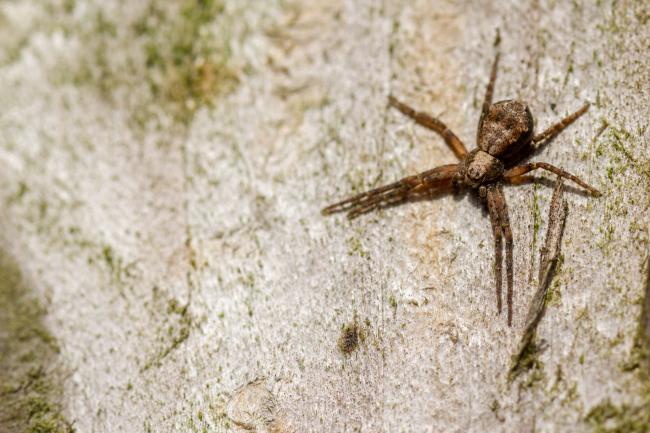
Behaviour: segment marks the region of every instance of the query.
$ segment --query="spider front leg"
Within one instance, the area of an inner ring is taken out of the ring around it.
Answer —
[[[468,152],[463,142],[440,120],[426,113],[418,111],[390,95],[388,104],[396,108],[405,115],[411,118],[417,123],[440,134],[459,160],[462,160]]]
[[[493,92],[494,88],[494,84],[496,79],[499,57],[499,53],[497,52],[494,59],[487,88],[482,107],[481,119],[486,115],[492,102]]]
[[[379,203],[390,199],[402,197],[409,188],[409,181],[405,178],[393,183],[376,188],[356,195],[326,207],[321,212],[326,215],[338,212],[348,211],[348,217],[353,219],[360,210],[362,214],[366,209],[370,210],[375,205]]]
[[[570,125],[581,116],[586,113],[589,108],[589,103],[585,103],[580,109],[573,113],[565,117],[565,118],[551,126],[542,132],[534,136],[533,141],[532,141],[535,146],[544,141],[553,137],[557,135]]]
[[[501,184],[497,183],[488,187],[487,194],[488,206],[492,221],[494,213],[498,218],[498,223],[500,231],[505,239],[506,259],[507,293],[508,321],[508,326],[511,326],[512,322],[513,284],[513,240],[505,197],[502,190]],[[496,241],[495,250],[499,247],[501,241]],[[501,274],[500,262],[497,265],[499,275]],[[496,284],[499,293],[501,283]],[[496,256],[500,260],[500,251]]]
[[[565,129],[574,122],[581,116],[586,113],[589,107],[588,102],[580,108],[580,109],[564,118],[533,137],[531,141],[520,149],[513,155],[509,158],[509,162],[513,164],[527,158],[537,151],[550,140],[561,133]]]
[[[361,193],[349,198],[331,205],[323,209],[322,213],[327,215],[338,212],[347,211],[350,219],[371,211],[380,207],[394,205],[404,201],[414,194],[418,194],[439,186],[443,186],[450,182],[457,171],[458,164],[450,164],[441,166],[415,175],[406,177],[396,182]]]

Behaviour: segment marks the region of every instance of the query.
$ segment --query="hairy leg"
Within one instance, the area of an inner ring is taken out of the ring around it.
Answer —
[[[586,103],[577,111],[551,126],[542,132],[534,136],[533,140],[533,144],[537,145],[541,142],[553,137],[557,135],[587,111],[589,107],[589,103]]]
[[[482,111],[480,119],[483,119],[492,103],[492,99],[493,95],[494,85],[496,78],[498,64],[499,58],[499,54],[497,51],[492,67],[488,84],[482,107]]]
[[[597,190],[586,183],[576,176],[550,164],[543,162],[534,162],[517,166],[507,170],[504,172],[503,176],[507,181],[539,168],[549,171],[559,176],[570,180],[574,182],[591,193],[594,197],[603,195]]]
[[[353,218],[382,206],[387,206],[396,204],[407,199],[411,194],[423,192],[431,188],[448,183],[457,171],[457,165],[455,164],[441,166],[415,175],[406,177],[396,182],[358,194],[354,196],[329,206],[322,210],[322,214],[329,214],[344,211],[348,211],[348,218]]]
[[[493,232],[495,249],[494,248],[495,256],[495,282],[497,301],[497,306],[498,314],[500,314],[502,309],[502,235],[500,223],[494,195],[488,189],[487,201],[490,220]]]
[[[505,161],[506,165],[512,167],[517,163],[529,157],[540,150],[547,141],[556,136],[588,110],[589,105],[585,104],[581,109],[563,119],[559,122],[533,137],[530,143],[523,146]]]
[[[440,120],[423,112],[417,111],[411,107],[401,102],[391,95],[389,98],[389,105],[390,105],[396,108],[405,115],[413,119],[417,123],[434,131],[440,134],[459,160],[463,158],[468,152],[463,142]]]
[[[510,327],[512,323],[513,284],[513,239],[510,225],[506,201],[500,184],[497,184],[488,190],[488,197],[492,196],[493,203],[499,218],[500,228],[505,239],[506,261],[507,291],[508,323]]]

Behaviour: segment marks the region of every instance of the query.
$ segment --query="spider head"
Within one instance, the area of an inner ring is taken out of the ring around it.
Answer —
[[[523,146],[529,144],[533,137],[534,123],[530,110],[525,102],[510,100],[505,100],[491,105],[486,113],[480,118],[477,136],[478,147],[482,150],[493,156],[503,159],[517,152]]]
[[[501,161],[488,153],[479,149],[476,149],[467,155],[460,165],[457,173],[452,181],[455,186],[468,186],[472,188],[477,188],[482,185],[490,182],[498,178],[503,174],[504,166]]]

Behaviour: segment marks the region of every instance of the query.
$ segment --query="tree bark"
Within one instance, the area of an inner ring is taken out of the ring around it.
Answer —
[[[644,1],[526,1],[322,0],[281,2],[176,0],[167,2],[29,1],[0,2],[0,246],[1,391],[0,430],[21,431],[49,421],[50,431],[270,431],[279,432],[472,431],[644,431],[650,420],[648,273],[650,206],[650,65],[650,9]],[[494,100],[519,99],[529,103],[538,132],[590,101],[589,111],[530,159],[563,167],[604,193],[595,199],[566,181],[564,195],[568,208],[560,254],[524,369],[508,380],[536,287],[554,177],[537,172],[537,182],[505,188],[514,240],[514,326],[496,313],[493,238],[486,210],[474,194],[446,195],[373,212],[349,222],[343,215],[321,216],[320,209],[347,196],[456,160],[442,139],[386,105],[389,94],[443,120],[471,149],[491,64],[497,49],[501,53]],[[29,404],[36,398],[43,403],[36,419]],[[48,386],[33,390],[34,374]]]

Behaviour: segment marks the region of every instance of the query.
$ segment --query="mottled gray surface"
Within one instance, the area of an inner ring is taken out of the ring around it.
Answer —
[[[535,1],[217,1],[224,6],[208,17],[196,13],[198,1],[144,2],[0,1],[0,248],[15,261],[48,312],[42,320],[60,347],[59,360],[70,374],[62,378],[64,416],[79,431],[224,431],[327,432],[584,431],[600,427],[593,411],[608,406],[619,411],[607,421],[613,427],[633,416],[625,411],[650,402],[630,360],[645,286],[643,264],[648,255],[650,190],[649,68],[650,14],[646,1]],[[510,384],[506,377],[536,283],[538,261],[552,189],[544,184],[505,188],[515,241],[515,313],[512,329],[495,312],[492,235],[486,213],[472,197],[444,197],[377,212],[350,222],[342,216],[322,217],[318,210],[339,198],[455,159],[440,138],[385,106],[388,93],[440,117],[472,148],[497,27],[501,34],[501,62],[494,99],[520,98],[529,102],[540,130],[590,100],[591,110],[534,158],[572,171],[605,193],[597,200],[565,186],[569,209],[559,267],[537,335],[540,348],[529,371]],[[359,347],[346,356],[337,345],[343,326],[358,323]]]

